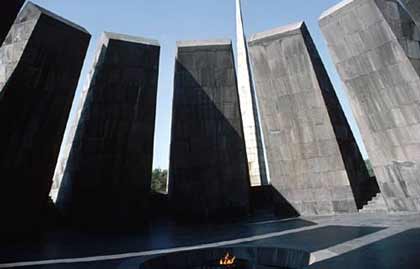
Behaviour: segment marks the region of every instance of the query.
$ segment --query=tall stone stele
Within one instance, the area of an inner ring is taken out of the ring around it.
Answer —
[[[10,225],[16,229],[34,228],[42,217],[42,212],[47,202],[55,167],[67,120],[90,39],[90,35],[82,28],[32,3],[28,3],[18,16],[3,45],[0,49],[0,125],[0,212],[2,212],[2,225]]]
[[[374,184],[370,180],[362,157],[329,78],[305,24],[303,22],[252,35],[249,41],[249,50],[259,104],[271,184],[300,215],[320,215],[355,212],[366,204],[376,192]]]
[[[420,211],[420,50],[420,30],[406,11],[397,1],[381,0],[354,0],[343,2],[325,12],[320,19],[320,25],[326,39],[335,64],[347,90],[352,108],[359,126],[381,190],[390,211]]]
[[[252,76],[250,70],[248,51],[246,39],[244,32],[241,4],[241,0],[236,0],[236,17],[237,47],[237,67],[238,87],[242,119],[244,128],[245,142],[246,146],[249,172],[251,185],[256,186],[266,185],[268,184],[262,138],[257,105],[256,96],[252,81]]]
[[[79,120],[68,158],[56,204],[63,213],[75,221],[90,224],[99,223],[103,225],[133,224],[143,220],[147,209],[151,183],[156,106],[159,65],[160,47],[158,41],[113,33],[104,33],[100,42],[95,63],[90,74],[90,84],[81,96],[82,104],[75,120]]]
[[[178,48],[176,61],[173,105],[169,184],[169,197],[175,213],[180,217],[192,218],[198,221],[210,218],[220,219],[237,215],[242,215],[248,213],[250,183],[248,171],[246,153],[233,55],[231,41],[213,40],[211,41],[191,41],[178,42]]]
[[[3,2],[1,5],[0,12],[0,46],[1,46],[7,35],[12,25],[25,1],[26,0],[8,0]]]

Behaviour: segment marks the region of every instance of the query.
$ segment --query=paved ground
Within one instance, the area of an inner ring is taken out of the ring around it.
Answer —
[[[312,264],[309,269],[350,268],[393,268],[416,269],[420,268],[420,214],[394,215],[377,214],[371,215],[358,214],[333,217],[323,217],[275,221],[194,227],[185,227],[155,226],[146,231],[123,234],[86,234],[73,232],[50,234],[41,241],[0,247],[0,268],[59,268],[119,268],[127,269],[138,268],[139,263],[150,256],[184,250],[231,245],[251,246],[250,245],[284,247],[304,249],[312,253]]]

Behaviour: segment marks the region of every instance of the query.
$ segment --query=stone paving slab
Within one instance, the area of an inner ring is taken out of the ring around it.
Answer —
[[[0,268],[85,268],[122,268],[126,269],[137,268],[143,260],[153,255],[193,249],[231,245],[245,245],[284,246],[311,250],[312,256],[310,269],[333,268],[409,268],[419,269],[420,259],[417,254],[420,248],[420,214],[401,214],[397,215],[375,214],[353,214],[349,215],[326,217],[319,217],[282,221],[272,221],[257,223],[243,223],[196,228],[188,227],[182,227],[167,229],[160,228],[161,232],[148,238],[138,235],[131,243],[127,238],[110,236],[109,241],[119,246],[134,245],[139,249],[145,248],[151,241],[156,240],[152,247],[156,251],[124,253],[124,247],[112,255],[91,257],[73,254],[73,259],[52,260],[59,257],[57,247],[46,243],[33,249],[43,249],[44,253],[43,260],[37,260],[35,256],[29,258],[21,253],[30,252],[27,247],[21,245],[14,249],[16,255],[21,255],[14,261],[37,261],[26,263],[13,263],[5,264],[0,262]],[[92,242],[92,238],[86,240],[61,243],[69,244],[68,249],[90,248],[94,246],[99,247],[107,240]],[[165,248],[170,241],[189,247],[179,248]],[[206,243],[194,244],[200,235],[205,237]],[[0,257],[5,257],[5,248],[0,246]],[[219,237],[214,237],[209,231],[219,231]],[[238,229],[243,232],[237,234]],[[8,255],[12,255],[11,250]]]

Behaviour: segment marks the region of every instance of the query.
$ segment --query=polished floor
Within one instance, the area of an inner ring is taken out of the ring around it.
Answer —
[[[194,227],[165,225],[156,225],[146,230],[136,233],[121,233],[115,234],[71,232],[61,231],[47,235],[41,240],[34,242],[18,243],[0,247],[0,268],[113,268],[130,269],[138,268],[140,263],[154,255],[186,250],[232,245],[247,246],[266,246],[304,249],[311,252],[311,269],[348,268],[411,268],[416,269],[420,268],[420,214],[393,215],[379,214],[358,214],[329,217],[304,218],[280,220]]]

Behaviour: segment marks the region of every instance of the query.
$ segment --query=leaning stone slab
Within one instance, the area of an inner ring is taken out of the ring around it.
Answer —
[[[82,95],[77,126],[68,157],[61,160],[66,164],[57,201],[60,210],[77,222],[90,223],[99,223],[104,226],[108,224],[132,224],[143,220],[147,206],[151,183],[156,106],[159,65],[160,46],[157,41],[142,38],[106,32],[100,42],[95,63],[90,74],[90,83]]]
[[[2,214],[2,224],[11,225],[16,229],[33,228],[38,221],[42,218],[41,213],[47,202],[56,163],[67,120],[90,39],[90,35],[82,28],[32,3],[28,3],[18,16],[0,50],[0,129],[0,210]]]
[[[350,128],[329,78],[305,24],[301,22],[253,35],[249,41],[249,50],[260,110],[269,171],[271,183],[284,198],[302,215],[322,215],[357,212],[374,194],[367,187],[370,183],[368,173]]]
[[[16,17],[19,12],[25,1],[26,0],[8,0],[3,2],[2,5],[0,9],[0,47],[7,35]]]
[[[389,210],[394,212],[405,211],[420,211],[420,110],[418,104],[420,100],[420,30],[406,10],[401,6],[399,1],[377,0],[354,0],[344,2],[324,13],[320,19],[320,25],[326,39],[335,64],[347,90],[351,105],[368,151],[382,193],[386,201]]]
[[[178,42],[178,47],[175,72],[172,124],[169,185],[169,197],[174,210],[179,217],[193,218],[197,221],[210,218],[220,218],[246,214],[249,206],[249,192],[250,184],[248,172],[245,143],[240,111],[238,93],[231,41],[223,40],[212,40],[208,41],[188,41]]]

